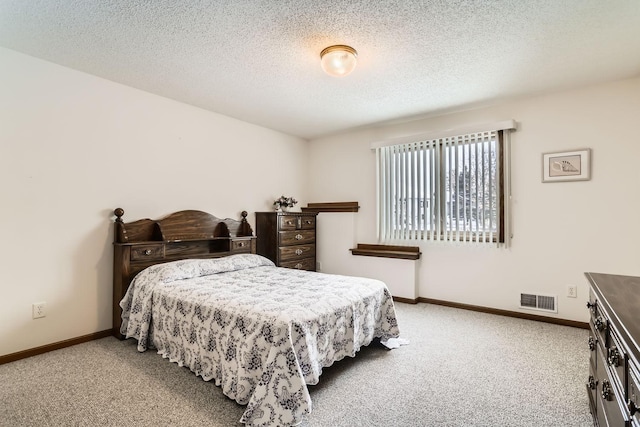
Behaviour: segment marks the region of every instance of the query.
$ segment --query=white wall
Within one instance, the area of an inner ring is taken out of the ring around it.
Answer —
[[[588,286],[583,274],[587,271],[640,276],[640,225],[637,220],[640,209],[640,141],[635,127],[640,117],[640,77],[571,91],[510,101],[490,107],[397,124],[392,124],[353,131],[310,141],[310,186],[308,196],[313,202],[358,201],[361,207],[350,231],[345,229],[350,221],[344,221],[340,230],[323,226],[323,219],[332,214],[319,214],[319,232],[323,245],[319,247],[318,258],[325,272],[350,270],[351,274],[374,276],[377,258],[370,258],[354,271],[354,263],[344,238],[332,246],[330,234],[353,235],[356,243],[376,243],[375,154],[369,149],[371,141],[511,119],[518,121],[519,128],[512,136],[512,170],[514,238],[510,249],[481,248],[438,242],[420,242],[423,254],[418,266],[418,295],[423,297],[508,310],[518,311],[519,295],[522,291],[558,295],[558,313],[548,315],[570,320],[587,321]],[[541,183],[541,153],[585,147],[592,148],[592,180],[583,182]],[[578,299],[566,298],[567,284],[578,284]],[[396,276],[404,274],[399,265]],[[540,312],[522,311],[534,314],[547,314]]]
[[[369,257],[359,256],[345,256],[350,248],[356,247],[358,241],[355,231],[360,217],[359,213],[342,212],[338,213],[320,213],[317,219],[317,255],[318,265],[323,272],[346,275],[373,277],[384,282],[393,296],[413,300],[418,297],[417,280],[417,274],[419,270],[420,261],[385,258],[376,258],[372,261]]]
[[[326,272],[390,277],[404,283],[417,274],[419,296],[517,311],[517,295],[523,290],[560,295],[558,318],[587,321],[585,271],[640,275],[639,251],[640,229],[636,219],[640,205],[639,177],[640,141],[632,127],[640,116],[640,78],[505,103],[497,106],[427,119],[354,131],[310,142],[206,111],[0,48],[0,234],[4,238],[0,251],[0,356],[111,328],[112,209],[125,208],[125,220],[157,218],[180,209],[201,209],[222,217],[239,217],[239,212],[271,209],[271,200],[283,193],[298,197],[303,206],[308,201],[359,201],[362,207],[358,214],[319,214],[319,258]],[[370,141],[497,120],[515,118],[521,127],[513,136],[514,242],[509,251],[434,243],[421,243],[423,257],[416,272],[407,271],[404,262],[385,263],[377,258],[352,257],[348,249],[356,243],[375,243],[375,163]],[[593,149],[593,179],[586,182],[542,184],[540,178],[542,152],[583,147]],[[31,303],[47,301],[47,318],[31,320]],[[565,298],[566,284],[578,284],[578,299]],[[277,168],[271,158],[289,167]]]
[[[177,210],[188,209],[204,210],[217,216],[239,218],[242,210],[250,212],[250,223],[254,224],[253,212],[272,208],[270,203],[282,193],[291,195],[306,203],[307,141],[206,111],[0,48],[0,227],[3,243],[0,247],[0,356],[111,328],[113,208],[121,207],[125,210],[125,222],[143,218],[158,218]],[[44,319],[31,320],[31,304],[46,301],[48,314]],[[277,165],[288,165],[286,169],[276,168],[270,159],[278,159]]]

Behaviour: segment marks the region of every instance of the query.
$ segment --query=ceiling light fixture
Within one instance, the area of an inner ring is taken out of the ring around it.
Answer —
[[[321,65],[324,71],[331,76],[338,77],[346,76],[354,70],[357,62],[357,54],[356,50],[349,46],[343,45],[335,45],[324,48],[320,54],[321,60]]]

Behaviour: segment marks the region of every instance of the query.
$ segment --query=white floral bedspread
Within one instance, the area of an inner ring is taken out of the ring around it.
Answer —
[[[137,275],[120,304],[123,309],[121,334],[138,339],[138,351],[156,348],[160,354],[221,387],[224,394],[247,407],[240,421],[251,426],[273,425],[286,426],[300,423],[304,415],[311,413],[311,401],[306,384],[318,384],[322,369],[347,356],[353,357],[362,346],[367,345],[375,338],[388,339],[400,336],[393,302],[385,283],[371,279],[333,275],[275,267],[271,261],[258,255],[245,254],[216,259],[179,261],[152,266]]]

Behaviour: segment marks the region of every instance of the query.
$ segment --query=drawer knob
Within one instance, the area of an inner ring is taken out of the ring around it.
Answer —
[[[301,234],[297,234],[295,237],[296,240],[300,240],[304,238],[303,237]]]
[[[285,222],[287,223],[285,224],[289,225],[293,225],[293,222],[289,220]]]
[[[295,266],[296,269],[302,269],[303,265],[302,263],[297,263]]]
[[[595,350],[596,346],[596,341],[593,337],[589,337],[588,344],[590,350],[593,351]]]
[[[237,243],[238,247],[243,247],[245,246],[245,242],[239,242]]]
[[[311,223],[312,225],[312,221],[308,220],[306,220],[306,224],[310,225]]]
[[[304,251],[300,249],[296,249],[295,252],[296,255],[301,255],[303,252]]]
[[[595,321],[594,323],[596,328],[598,331],[602,331],[603,330],[605,325],[603,319],[600,317],[598,317]]]
[[[612,400],[612,389],[610,384],[608,380],[603,380],[602,385],[602,396],[604,400],[608,401]]]
[[[608,363],[613,366],[616,367],[620,366],[620,354],[617,348],[614,347],[609,350]]]
[[[152,251],[150,249],[146,249],[144,252],[144,255],[151,255]]]
[[[588,380],[587,385],[591,390],[595,390],[597,386],[597,382],[593,376],[591,375],[590,375]]]

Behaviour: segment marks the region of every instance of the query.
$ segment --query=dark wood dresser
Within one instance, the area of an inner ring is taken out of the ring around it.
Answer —
[[[278,266],[283,267],[301,269],[312,271],[316,271],[316,222],[317,212],[256,212],[256,219],[257,253],[268,258]]]
[[[591,412],[596,426],[611,426],[640,427],[640,277],[592,273],[584,273],[590,283],[590,296],[587,305],[591,313],[589,345],[590,351],[590,369],[587,386]]]

